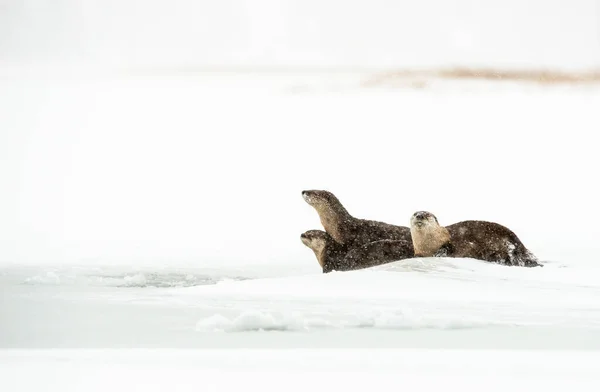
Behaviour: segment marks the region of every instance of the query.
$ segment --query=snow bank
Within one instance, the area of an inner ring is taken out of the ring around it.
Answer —
[[[91,271],[85,266],[54,268],[49,271],[46,267],[1,270],[0,281],[3,293],[0,309],[5,321],[0,324],[0,347],[28,348],[53,347],[71,348],[116,347],[219,347],[343,347],[554,348],[598,349],[600,333],[600,286],[597,280],[598,269],[554,264],[532,269],[502,266],[466,259],[422,258],[407,260],[358,271],[271,276],[268,270],[247,271],[256,277],[239,280],[201,270],[151,269],[116,270],[108,268]],[[26,278],[43,277],[47,282]],[[209,277],[204,284],[198,280]]]
[[[260,330],[265,331],[284,331],[304,329],[303,320],[299,317],[292,320],[288,319],[278,319],[273,314],[257,311],[245,311],[235,318],[231,320],[219,314],[214,315],[198,322],[195,328],[200,331],[256,331]]]
[[[542,268],[528,269],[496,265],[468,259],[423,258],[407,260],[365,270],[293,277],[220,282],[215,285],[169,290],[179,301],[219,311],[199,319],[196,325],[198,331],[219,331],[232,332],[262,330],[295,331],[313,331],[323,329],[365,328],[370,329],[448,329],[510,327],[551,327],[596,328],[600,325],[599,308],[597,269],[569,269],[550,264]]]
[[[361,309],[352,314],[347,313],[341,317],[333,312],[319,315],[308,312],[297,311],[290,314],[279,314],[279,312],[268,312],[255,310],[251,311],[243,311],[240,315],[230,318],[217,314],[200,320],[196,325],[196,330],[202,332],[236,332],[259,331],[304,331],[308,332],[329,329],[357,328],[362,329],[404,330],[413,329],[434,329],[447,330],[506,326],[499,323],[489,323],[474,318],[470,319],[458,316],[452,320],[420,317],[414,315],[410,308],[399,310],[367,310]]]

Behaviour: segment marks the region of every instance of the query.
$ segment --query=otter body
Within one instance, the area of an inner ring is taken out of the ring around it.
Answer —
[[[361,269],[383,264],[412,257],[414,253],[412,245],[409,241],[403,240],[381,240],[372,242],[356,247],[352,247],[338,243],[326,232],[319,230],[309,230],[301,235],[302,242],[313,251],[324,273],[334,271],[347,271]]]
[[[394,225],[377,221],[356,218],[349,214],[348,212],[335,195],[330,192],[321,190],[305,190],[302,193],[304,200],[315,209],[319,215],[322,224],[325,230],[337,243],[353,247],[357,247],[381,240],[403,240],[409,243],[412,249],[411,231],[408,227]]]
[[[459,257],[472,258],[506,265],[532,267],[541,266],[534,255],[527,249],[514,232],[498,223],[474,220],[463,221],[444,227],[439,225],[436,217],[428,212],[423,211],[413,214],[411,220],[411,233],[416,256],[425,257]]]

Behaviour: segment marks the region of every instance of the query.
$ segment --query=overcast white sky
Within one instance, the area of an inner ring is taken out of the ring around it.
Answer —
[[[460,64],[519,66],[588,67],[600,65],[600,0],[486,0],[423,0],[419,1],[369,0],[224,0],[218,1],[168,0],[58,0],[50,2],[38,0],[3,0],[0,4],[0,59],[4,62],[82,62],[95,65],[250,65],[352,67],[385,67]]]

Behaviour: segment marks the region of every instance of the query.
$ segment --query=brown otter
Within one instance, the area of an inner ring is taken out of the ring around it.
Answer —
[[[420,211],[413,214],[411,218],[411,233],[416,257],[462,257],[471,258],[513,266],[523,266],[530,267],[541,266],[534,255],[527,249],[513,231],[499,224],[492,222],[471,220],[459,222],[445,227],[439,225],[437,218],[431,213],[424,211]]]
[[[372,242],[355,248],[349,249],[347,245],[343,245],[336,242],[330,235],[323,231],[319,230],[309,230],[301,235],[301,241],[314,252],[321,267],[324,274],[334,270],[341,271],[357,270],[408,258],[413,257],[413,250],[412,245],[409,241],[403,240],[381,240]]]
[[[353,247],[356,247],[380,240],[403,240],[409,243],[412,249],[412,243],[410,230],[408,227],[392,225],[387,223],[377,221],[361,219],[351,216],[335,195],[330,192],[323,190],[306,190],[302,192],[303,199],[316,210],[319,215],[322,224],[325,230],[336,242]]]

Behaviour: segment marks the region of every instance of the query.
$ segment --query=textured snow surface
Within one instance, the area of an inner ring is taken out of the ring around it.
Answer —
[[[424,258],[405,260],[365,270],[324,274],[317,272],[278,272],[272,265],[254,266],[244,275],[232,269],[217,274],[214,270],[188,267],[181,268],[153,265],[133,268],[103,266],[7,266],[0,269],[3,294],[0,306],[4,321],[0,324],[0,347],[88,347],[303,347],[407,347],[600,349],[600,284],[597,280],[598,268],[589,266],[569,266],[549,262],[542,268],[522,268],[501,266],[468,259]]]

